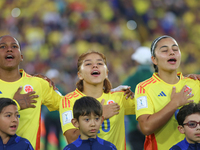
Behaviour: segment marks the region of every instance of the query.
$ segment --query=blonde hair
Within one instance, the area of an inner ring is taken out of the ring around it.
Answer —
[[[107,65],[106,62],[106,56],[105,58],[104,54],[101,53],[96,51],[89,51],[85,53],[84,53],[80,56],[79,56],[77,65],[78,73],[80,70],[80,68],[83,63],[83,61],[87,55],[92,54],[97,54],[102,57],[103,60],[106,65]],[[112,86],[108,78],[107,77],[104,81],[103,88],[104,93],[106,93],[110,92],[110,91],[112,87]],[[83,81],[84,80],[78,80],[76,84],[76,86],[78,89],[78,90],[82,92],[84,90]]]

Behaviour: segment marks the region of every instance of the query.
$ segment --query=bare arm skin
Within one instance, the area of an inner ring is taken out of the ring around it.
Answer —
[[[80,134],[80,133],[79,129],[72,129],[65,131],[64,134],[68,144],[69,144],[73,142],[77,139]]]
[[[185,85],[179,93],[176,93],[176,89],[177,88],[173,87],[171,95],[171,100],[163,109],[156,113],[151,115],[147,114],[139,116],[138,119],[139,125],[140,123],[141,130],[145,135],[149,135],[153,133],[158,129],[160,128],[168,122],[178,108],[179,107],[188,103],[193,102],[193,100],[187,100],[192,97],[193,97],[193,94],[189,95],[188,95],[191,91],[191,89],[187,90],[189,91],[184,92],[186,88],[186,86]]]

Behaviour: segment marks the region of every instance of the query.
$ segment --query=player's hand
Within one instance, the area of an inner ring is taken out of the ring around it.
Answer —
[[[50,87],[54,86],[53,87],[54,90],[58,90],[58,89],[55,85],[53,81],[46,76],[39,74],[34,74],[36,75],[31,75],[33,76],[41,78],[49,82]]]
[[[120,106],[116,103],[112,103],[107,105],[103,105],[105,101],[104,98],[101,102],[103,108],[103,112],[104,120],[108,119],[113,116],[119,114]]]
[[[37,103],[37,101],[33,99],[40,97],[37,95],[32,95],[35,94],[35,91],[32,91],[28,93],[24,94],[20,94],[20,93],[22,89],[22,87],[19,87],[17,91],[14,95],[13,99],[15,99],[18,103],[20,106],[21,110],[28,108],[34,108],[37,106],[33,105],[33,103]]]
[[[124,97],[126,94],[126,99],[128,99],[131,95],[131,99],[135,98],[134,97],[134,92],[132,92],[130,88],[132,87],[128,87],[128,88],[123,90],[124,92]]]
[[[122,91],[124,91],[124,95],[128,95],[126,97],[127,100],[131,95],[132,100],[134,97],[134,93],[129,89],[132,87],[125,85],[121,85],[113,89],[111,89],[111,92]]]
[[[194,96],[194,94],[192,94],[192,89],[185,85],[180,92],[176,93],[176,87],[173,87],[171,95],[171,101],[178,107],[185,105],[185,104],[193,102],[193,100],[187,100],[190,98]]]
[[[196,74],[190,74],[185,77],[188,77],[195,80],[200,80],[200,75]]]

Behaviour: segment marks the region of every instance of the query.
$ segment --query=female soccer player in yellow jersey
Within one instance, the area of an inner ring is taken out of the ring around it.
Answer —
[[[86,96],[90,96],[95,98],[103,104],[103,115],[105,119],[100,128],[97,135],[105,140],[109,141],[115,145],[118,150],[126,150],[125,138],[124,115],[135,114],[135,106],[134,101],[131,97],[127,99],[123,91],[115,92],[111,92],[111,84],[108,78],[108,69],[106,65],[106,60],[105,56],[101,53],[93,51],[91,51],[81,55],[78,60],[78,74],[79,80],[76,85],[77,85],[77,89],[69,94],[65,95],[61,102],[59,107],[61,124],[63,132],[68,142],[71,143],[77,139],[80,133],[78,129],[77,129],[72,125],[71,120],[73,115],[72,112],[75,101],[81,97]],[[110,113],[111,110],[114,113]],[[119,110],[118,104],[120,106]]]
[[[200,81],[191,79],[183,76],[182,73],[178,72],[177,71],[181,61],[181,53],[178,44],[175,39],[169,36],[165,35],[154,40],[151,46],[152,61],[154,64],[155,72],[152,77],[142,82],[137,85],[135,93],[136,107],[136,117],[140,125],[142,132],[146,135],[146,140],[144,146],[145,150],[169,150],[171,146],[172,146],[182,140],[183,140],[184,136],[180,134],[177,128],[176,114],[180,107],[188,103],[193,102],[199,102],[200,98]]]
[[[50,87],[48,82],[40,78],[31,76],[21,69],[19,69],[19,65],[23,60],[23,56],[21,53],[19,42],[12,36],[7,35],[0,37],[0,97],[15,98],[21,108],[19,112],[20,116],[19,120],[20,120],[19,126],[16,133],[20,136],[29,140],[33,146],[34,150],[40,150],[40,133],[41,127],[40,125],[41,107],[42,104],[46,105],[50,111],[57,110],[59,109],[59,103],[63,97],[57,93],[52,87]],[[28,104],[27,98],[31,99]],[[23,102],[25,105],[22,109],[22,104]],[[16,97],[16,90],[18,94],[16,99]],[[23,87],[18,90],[21,85]],[[38,95],[33,95],[35,93]]]

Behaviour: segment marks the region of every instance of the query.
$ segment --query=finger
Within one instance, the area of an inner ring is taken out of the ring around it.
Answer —
[[[194,96],[194,94],[191,94],[187,96],[187,100],[188,99]]]
[[[181,92],[185,92],[190,89],[186,86],[188,85],[186,85],[182,88]]]
[[[115,115],[119,114],[119,111],[116,111],[112,113]]]
[[[132,92],[131,99],[133,99],[135,94]]]
[[[196,80],[197,79],[195,75],[192,74],[191,77],[192,79]]]
[[[20,86],[17,91],[16,93],[20,93],[22,90],[22,86]]]
[[[49,81],[49,82],[50,87],[54,86],[53,85],[52,81]]]
[[[105,100],[103,99],[102,98],[101,105],[104,105]]]
[[[171,95],[175,94],[176,92],[176,88],[177,87],[173,86]]]
[[[120,106],[119,107],[118,105],[117,110],[120,110]]]
[[[37,106],[33,105],[30,105],[29,108],[35,108]]]
[[[30,91],[32,92],[29,92],[23,95],[28,95],[28,96],[32,95],[36,93],[35,91]]]
[[[37,101],[35,100],[30,100],[30,103],[37,103]]]
[[[184,90],[184,92],[187,96],[190,92],[191,94],[192,89],[187,86],[186,84],[182,90]]]
[[[131,96],[132,92],[131,92],[127,94],[126,99],[127,99]]]
[[[188,100],[188,103],[193,103],[195,101],[193,100]]]
[[[52,83],[53,88],[54,90],[58,90],[58,89],[54,83]]]

